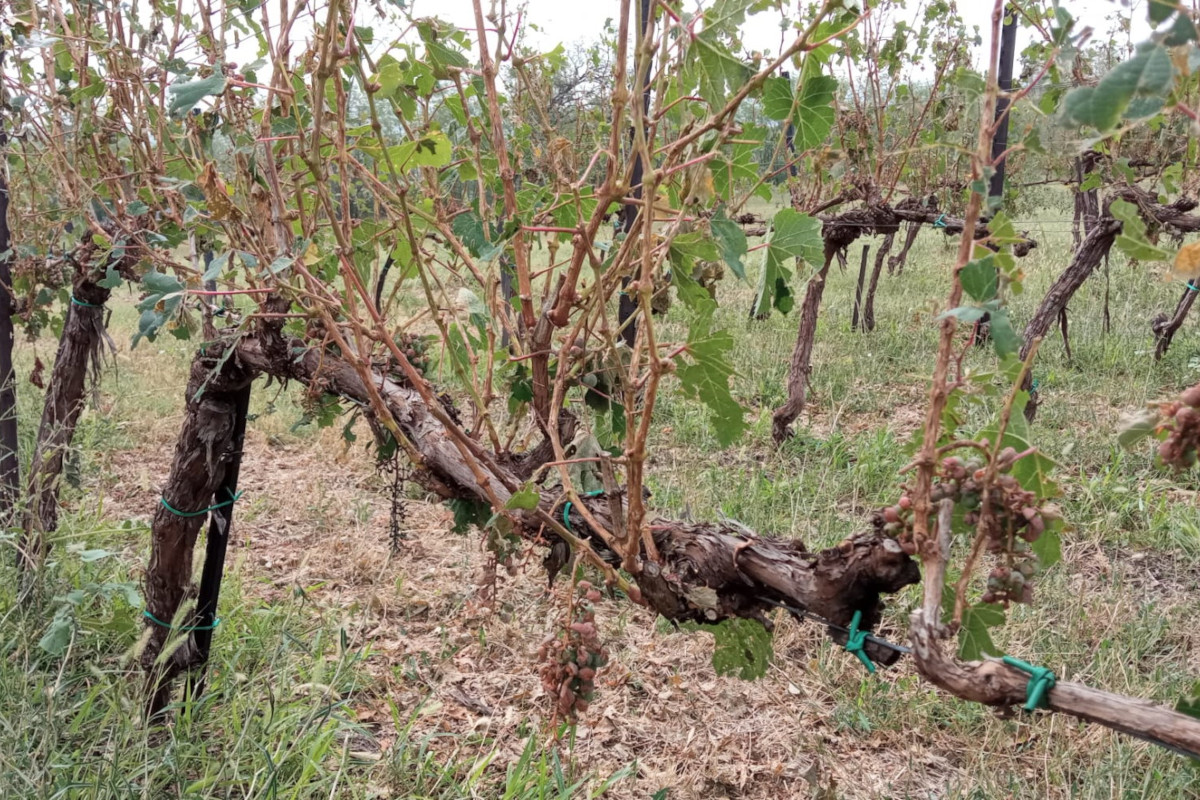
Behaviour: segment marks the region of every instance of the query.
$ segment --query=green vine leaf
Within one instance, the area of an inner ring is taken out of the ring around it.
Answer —
[[[180,117],[188,113],[205,97],[219,95],[226,89],[226,79],[223,74],[217,73],[208,77],[175,85],[168,87],[168,92],[173,96],[168,110],[172,117]]]
[[[486,504],[476,501],[464,499],[452,499],[446,502],[453,514],[454,523],[452,529],[453,533],[466,534],[472,525],[482,528],[487,524],[492,515],[490,507]]]
[[[675,358],[677,374],[685,394],[697,398],[709,408],[712,427],[718,442],[724,447],[736,440],[748,427],[744,418],[746,411],[732,396],[729,383],[735,369],[728,357],[733,347],[733,337],[725,330],[711,331],[713,305],[700,312],[690,325],[685,352]]]
[[[1116,238],[1115,245],[1130,258],[1146,261],[1165,261],[1170,259],[1170,254],[1150,242],[1146,232],[1146,227],[1137,206],[1119,198],[1110,204],[1110,212],[1114,217],[1122,222],[1122,231]]]
[[[1018,352],[1021,342],[1020,338],[1013,327],[1007,307],[999,306],[990,311],[989,332],[995,352],[1002,359],[1012,356]]]
[[[1001,605],[980,603],[965,609],[962,622],[962,627],[959,632],[959,658],[965,660],[980,660],[984,654],[997,656],[1001,654],[990,636],[989,628],[1004,626],[1005,622],[1005,612]]]
[[[1125,448],[1130,448],[1138,442],[1153,435],[1161,419],[1161,414],[1154,408],[1144,408],[1138,411],[1125,414],[1119,420],[1117,432],[1118,443]]]
[[[988,255],[983,258],[970,261],[960,270],[960,279],[964,291],[973,299],[981,303],[993,299],[997,294],[999,283],[999,278],[993,255]]]
[[[792,273],[784,263],[790,259],[798,259],[811,264],[817,263],[823,256],[824,243],[820,233],[821,224],[818,219],[786,207],[775,214],[773,221],[764,264],[751,314],[755,319],[763,319],[769,316],[772,306],[786,315],[794,306],[794,299],[788,283]]]
[[[456,215],[451,224],[451,229],[467,248],[471,255],[483,261],[490,261],[502,252],[502,246],[494,244],[488,240],[483,221],[479,214],[472,210]]]
[[[697,86],[699,93],[714,111],[723,107],[729,95],[744,85],[751,77],[752,71],[747,64],[735,56],[724,40],[734,37],[745,18],[745,5],[743,0],[719,0],[705,11],[703,28],[693,39],[688,49],[684,70],[685,80]]]
[[[746,236],[740,225],[727,218],[723,207],[714,214],[710,221],[710,230],[718,246],[722,258],[736,276],[745,282],[746,277],[743,259],[749,249]]]
[[[1192,688],[1190,696],[1182,698],[1176,703],[1176,710],[1184,714],[1200,719],[1200,682],[1197,682]]]
[[[38,643],[39,647],[51,656],[61,656],[66,650],[70,643],[74,627],[70,614],[60,611],[55,616]]]
[[[985,653],[992,656],[998,656],[1002,654],[992,640],[988,629],[1003,626],[1006,620],[1004,607],[997,604],[978,603],[966,606],[958,636],[959,645],[958,656],[961,660],[973,661],[980,660]],[[951,585],[945,585],[942,596],[943,624],[949,623],[953,617],[956,597],[955,588]]]
[[[519,491],[513,494],[505,504],[505,508],[517,510],[531,510],[536,509],[540,501],[540,497],[532,483],[526,483]]]
[[[785,120],[791,114],[794,100],[794,95],[790,79],[779,77],[771,77],[765,81],[763,91],[763,113],[770,119],[778,121]]]
[[[1151,42],[1140,46],[1133,57],[1119,64],[1104,77],[1097,86],[1077,88],[1068,93],[1064,101],[1064,112],[1068,121],[1104,132],[1111,130],[1124,118],[1143,118],[1155,114],[1173,87],[1175,72],[1170,56],[1165,47]],[[1143,101],[1154,99],[1158,104],[1139,104],[1131,108],[1134,99]]]
[[[822,144],[829,135],[835,120],[835,112],[833,106],[833,97],[838,85],[837,79],[824,75],[816,75],[807,80],[801,90],[794,117],[795,131],[794,143],[798,152],[810,150]]]

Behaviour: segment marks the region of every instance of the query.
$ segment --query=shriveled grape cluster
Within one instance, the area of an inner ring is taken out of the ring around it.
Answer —
[[[987,603],[1032,602],[1032,579],[1039,563],[1030,545],[1041,537],[1050,521],[1058,518],[1053,508],[1042,504],[1034,493],[1025,489],[1009,471],[1019,455],[1012,447],[1003,449],[996,457],[997,474],[988,491],[990,513],[985,533],[985,551],[1004,560],[988,574],[987,589],[981,600]],[[961,512],[963,523],[974,530],[983,518],[983,487],[987,474],[985,462],[980,458],[963,459],[952,455],[942,461],[929,496],[935,505],[946,499],[952,500]],[[912,488],[905,483],[898,504],[885,508],[876,515],[876,524],[883,532],[896,537],[907,552],[914,553]]]
[[[573,721],[578,713],[586,711],[595,691],[595,682],[598,671],[607,664],[607,652],[600,642],[593,604],[601,598],[600,592],[587,581],[580,581],[578,585],[581,597],[575,604],[572,619],[566,629],[549,636],[539,648],[538,658],[542,665],[540,671],[543,687],[554,700],[557,712]]]
[[[394,337],[395,344],[417,371],[423,375],[429,370],[428,350],[428,340],[424,336],[402,332],[397,332]]]
[[[1183,392],[1177,401],[1163,404],[1160,410],[1162,417],[1158,427],[1160,434],[1165,433],[1165,437],[1158,446],[1158,456],[1164,464],[1179,469],[1188,469],[1196,466],[1200,447],[1200,383]]]

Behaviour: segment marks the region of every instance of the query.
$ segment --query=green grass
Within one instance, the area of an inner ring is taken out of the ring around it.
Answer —
[[[0,796],[45,798],[274,797],[568,798],[603,792],[603,775],[574,762],[535,715],[523,721],[522,756],[504,763],[496,742],[471,732],[429,733],[418,707],[399,708],[368,664],[371,646],[351,634],[346,615],[333,615],[296,589],[269,603],[256,588],[260,574],[235,560],[227,581],[207,695],[179,703],[173,726],[148,728],[141,720],[142,687],[135,656],[141,629],[136,591],[148,550],[145,524],[127,522],[95,501],[105,455],[148,447],[169,448],[178,425],[191,344],[166,337],[127,351],[135,314],[124,300],[113,305],[121,353],[105,378],[102,406],[87,413],[76,437],[79,485],[64,488],[65,516],[36,606],[17,606],[10,548],[0,568]],[[1153,361],[1149,318],[1174,306],[1179,289],[1114,256],[1110,269],[1112,331],[1100,329],[1106,276],[1095,275],[1071,302],[1072,360],[1068,361],[1055,332],[1043,345],[1036,366],[1043,400],[1035,441],[1058,462],[1067,530],[1064,561],[1039,580],[1035,605],[1014,608],[996,643],[1010,652],[1054,668],[1061,677],[1170,704],[1196,681],[1200,634],[1200,528],[1195,477],[1155,469],[1149,448],[1124,453],[1114,445],[1119,413],[1200,380],[1200,335],[1190,319],[1163,362]],[[796,423],[796,437],[777,450],[770,442],[770,413],[782,400],[797,316],[747,320],[753,288],[728,279],[721,285],[718,320],[735,334],[736,395],[750,410],[751,430],[730,449],[717,448],[703,408],[668,391],[661,396],[650,473],[656,512],[705,519],[724,516],[822,548],[861,528],[870,509],[894,500],[910,432],[920,421],[935,340],[934,321],[953,257],[952,242],[925,231],[901,276],[882,277],[871,335],[848,330],[860,246],[852,247],[849,270],[831,270],[818,332],[809,412]],[[853,752],[876,751],[898,773],[934,757],[953,767],[937,797],[1194,797],[1196,773],[1174,754],[1060,718],[997,718],[990,710],[937,693],[905,666],[866,682],[842,653],[812,638],[806,651],[778,653],[778,671],[805,680],[823,725],[796,731],[795,748],[831,772]],[[299,392],[255,391],[253,428],[275,445],[320,450],[327,443],[312,426],[302,426]],[[1020,327],[1071,255],[1066,224],[1048,223],[1029,231],[1041,244],[1024,262],[1027,290],[1011,304]],[[320,493],[303,498],[309,525],[335,535],[348,512]],[[36,392],[24,383],[19,392],[23,444],[27,446],[41,409]],[[289,498],[250,498],[241,519],[263,525]],[[884,624],[897,636],[918,596],[912,589],[893,600]],[[68,639],[57,656],[39,645],[57,615],[67,621]],[[688,315],[677,303],[663,324],[660,339],[682,336]],[[618,796],[638,796],[635,768],[614,775]],[[971,368],[986,369],[994,358],[983,348],[968,357]],[[362,707],[384,709],[384,720],[359,721]],[[604,692],[633,692],[643,679],[636,677]],[[407,682],[420,684],[419,668],[397,667]],[[454,651],[448,642],[430,661],[445,662]],[[786,796],[787,789],[767,787],[754,796]],[[842,783],[842,794],[875,796]],[[23,347],[22,376],[33,360]],[[886,796],[929,796],[898,789]]]
[[[175,720],[168,726],[145,725],[142,713],[144,679],[135,660],[141,631],[135,574],[144,556],[145,529],[130,525],[106,530],[100,520],[64,519],[65,534],[82,547],[101,541],[108,550],[59,550],[43,575],[43,598],[32,606],[16,606],[9,591],[0,596],[3,639],[0,643],[0,796],[30,798],[236,797],[249,798],[500,797],[527,800],[588,796],[624,778],[624,772],[601,784],[578,774],[532,729],[520,761],[495,766],[491,745],[485,738],[472,742],[469,754],[442,746],[438,736],[413,733],[412,722],[420,710],[404,712],[374,692],[362,665],[370,649],[350,643],[348,631],[323,620],[298,594],[282,604],[266,604],[241,594],[237,580],[226,581],[225,614],[209,671],[208,691],[197,701],[187,694],[171,708]],[[386,707],[397,742],[384,753],[376,736],[379,725],[356,722],[355,709],[369,700]],[[68,615],[70,631],[60,653],[49,653],[39,644],[57,609]],[[3,570],[5,587],[14,585],[13,571]]]

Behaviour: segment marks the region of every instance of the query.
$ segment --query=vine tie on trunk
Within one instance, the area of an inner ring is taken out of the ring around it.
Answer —
[[[168,503],[164,496],[160,498],[161,505],[169,511],[178,516],[184,518],[189,518],[201,516],[223,507],[230,506],[240,499],[243,493],[242,491],[238,491],[229,500],[221,502],[195,512],[186,512],[178,510]]]

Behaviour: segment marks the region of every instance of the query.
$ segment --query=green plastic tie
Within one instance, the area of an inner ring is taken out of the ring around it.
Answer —
[[[868,631],[859,630],[862,614],[861,610],[854,612],[848,631],[848,637],[844,649],[857,657],[871,674],[876,673],[876,668],[869,656],[865,652],[864,648]]]
[[[1023,709],[1029,712],[1047,707],[1047,693],[1056,685],[1056,676],[1050,669],[1043,667],[1037,667],[1021,660],[1010,656],[1004,656],[1001,661],[1031,676],[1027,686],[1027,699]]]
[[[226,501],[212,505],[204,509],[193,512],[184,512],[177,509],[170,505],[164,497],[159,498],[161,505],[169,511],[182,518],[191,518],[205,515],[217,509],[232,505],[242,496],[243,492],[239,490],[232,498]]]
[[[93,304],[80,300],[72,294],[70,298],[72,304],[86,308],[102,308],[104,304]]]
[[[573,502],[569,500],[564,505],[563,517],[564,527],[569,531],[573,531],[569,520],[570,509],[573,504]],[[588,497],[598,496],[604,494],[604,490],[595,490],[595,491],[584,493],[583,496]]]
[[[1195,292],[1200,292],[1200,287],[1195,284],[1193,280],[1189,280],[1186,287],[1189,290]]]
[[[1039,387],[1039,381],[1036,377],[1031,380],[1031,391],[1037,391]]]
[[[174,626],[159,619],[148,610],[143,611],[144,617],[161,627],[185,632],[215,630],[222,621],[220,618],[214,618],[213,622],[209,625],[199,626]]]
[[[937,220],[935,220],[933,224],[935,228],[946,228],[947,226],[945,222],[945,213],[942,213]]]

